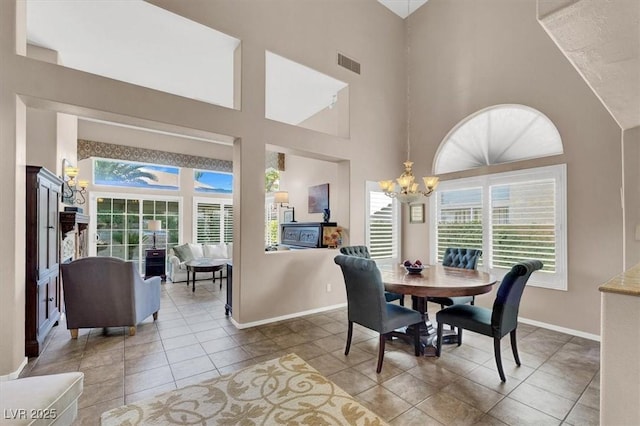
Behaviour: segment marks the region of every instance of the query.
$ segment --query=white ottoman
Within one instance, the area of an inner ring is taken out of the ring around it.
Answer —
[[[5,425],[54,425],[59,426],[70,425],[77,416],[77,401],[83,390],[83,382],[84,374],[80,372],[72,372],[52,375],[30,377],[0,382],[0,409],[2,410],[0,424]]]

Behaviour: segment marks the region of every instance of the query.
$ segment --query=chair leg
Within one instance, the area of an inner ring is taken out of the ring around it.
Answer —
[[[460,346],[462,342],[462,337],[463,329],[460,327],[458,327],[457,339],[458,341],[457,345]]]
[[[70,329],[71,338],[73,339],[77,339],[78,337],[79,329],[75,328],[77,329]]]
[[[136,332],[136,327],[134,326],[130,326],[129,329],[129,335],[131,336],[135,336]]]
[[[506,382],[506,379],[503,370],[500,347],[500,337],[494,337],[494,353],[497,367],[500,378],[502,382]]]
[[[404,294],[401,294],[401,298],[399,300],[400,306],[405,306],[404,298]]]
[[[158,313],[157,311],[153,313],[153,319],[155,322],[158,318]]]
[[[520,366],[521,364],[519,357],[517,346],[516,337],[516,331],[515,329],[510,332],[511,345],[514,358],[514,359],[517,365]]]
[[[384,334],[380,334],[379,341],[379,350],[377,368],[375,372],[379,374],[381,372],[384,356],[386,338]]]
[[[349,354],[353,331],[353,323],[354,322],[350,321],[348,323],[348,328],[347,341],[345,351],[345,356]]]
[[[443,323],[438,321],[437,326],[437,337],[436,356],[440,358],[441,353],[442,343]]]
[[[449,325],[450,329],[451,330],[455,330],[455,327],[453,325]],[[445,308],[445,306],[441,304],[441,306],[440,304],[441,310]]]
[[[421,350],[420,329],[419,325],[421,324],[419,322],[418,324],[414,324],[413,328],[414,334],[414,347],[415,355],[416,357],[420,356]]]

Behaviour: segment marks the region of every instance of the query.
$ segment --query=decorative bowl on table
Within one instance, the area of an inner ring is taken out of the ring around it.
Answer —
[[[421,274],[422,272],[425,268],[423,265],[413,265],[409,266],[404,266],[406,271],[410,274]]]
[[[417,260],[413,262],[409,260],[405,260],[402,264],[407,272],[410,274],[421,274],[425,266],[419,259]]]

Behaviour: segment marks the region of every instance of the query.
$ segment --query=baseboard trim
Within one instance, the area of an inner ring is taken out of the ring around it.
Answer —
[[[13,380],[19,377],[20,374],[28,363],[28,359],[29,358],[25,357],[24,358],[17,370],[6,375],[4,375],[0,376],[0,382],[5,381]]]
[[[526,324],[536,326],[542,328],[560,332],[571,335],[599,342],[601,341],[601,336],[597,335],[559,326],[525,318],[519,316],[518,321]]]
[[[300,317],[312,314],[320,313],[340,308],[346,307],[348,303],[343,303],[324,307],[285,315],[247,323],[239,323],[231,317],[230,319],[233,325],[239,329],[244,329],[272,323],[276,322]],[[526,324],[559,332],[599,342],[601,341],[601,336],[551,324],[522,317],[518,317],[518,321]]]
[[[329,306],[295,313],[277,317],[270,318],[262,320],[246,323],[238,323],[231,317],[231,321],[237,329],[242,329],[249,328],[253,327],[272,323],[284,320],[301,317],[312,314],[320,313],[340,308],[346,307],[348,303],[340,303],[342,304],[333,305]]]

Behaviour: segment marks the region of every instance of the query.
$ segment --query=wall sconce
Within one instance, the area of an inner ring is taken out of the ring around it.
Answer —
[[[274,203],[279,204],[280,204],[280,207],[283,207],[291,210],[292,212],[291,218],[290,222],[296,222],[295,217],[295,209],[294,207],[289,205],[289,199],[288,192],[286,191],[277,191],[274,195]]]
[[[84,180],[77,181],[76,178],[79,172],[79,168],[68,165],[65,165],[64,170],[63,189],[62,194],[64,199],[78,205],[86,203],[86,189],[88,186],[88,181]]]
[[[160,231],[162,230],[161,221],[159,220],[149,220],[147,224],[147,229],[151,231],[153,231],[153,244],[152,248],[156,250],[156,232]]]

